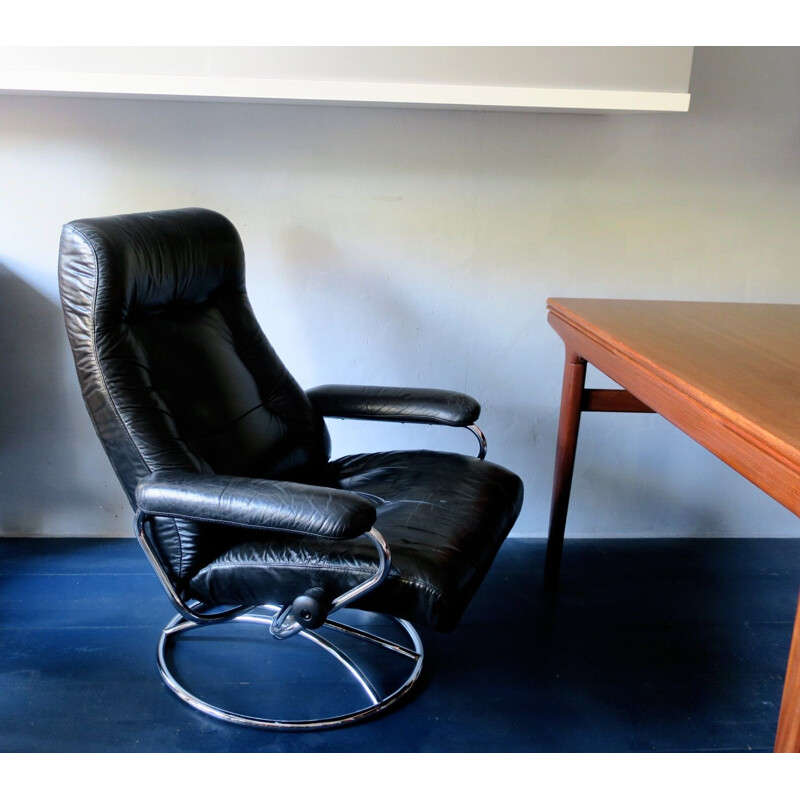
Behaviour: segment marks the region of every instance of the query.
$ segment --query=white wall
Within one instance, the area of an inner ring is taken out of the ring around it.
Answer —
[[[361,382],[449,387],[474,394],[482,401],[490,458],[519,472],[526,485],[526,503],[514,533],[540,535],[546,531],[563,351],[559,340],[544,321],[547,296],[593,296],[784,302],[800,302],[800,93],[800,49],[694,49],[691,112],[677,115],[591,115],[319,107],[0,96],[0,370],[0,529],[6,535],[127,534],[131,514],[82,408],[57,309],[56,260],[60,225],[77,217],[195,205],[218,209],[238,225],[247,251],[251,298],[269,338],[302,384]],[[569,535],[798,535],[797,519],[656,416],[590,415],[583,422],[569,526]],[[332,425],[336,452],[431,444],[474,452],[469,433],[338,421]]]

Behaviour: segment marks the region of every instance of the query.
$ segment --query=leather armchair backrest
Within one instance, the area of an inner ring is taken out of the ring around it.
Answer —
[[[329,437],[323,421],[269,344],[256,320],[246,295],[243,248],[237,231],[223,215],[204,209],[177,210],[80,220],[66,224],[62,230],[59,264],[59,283],[66,324],[84,399],[100,439],[134,509],[136,484],[143,476],[161,469],[313,482],[313,477],[329,458]],[[193,567],[183,557],[176,572],[189,575]],[[188,540],[182,550],[192,550],[197,544]],[[180,541],[164,549],[177,551]]]

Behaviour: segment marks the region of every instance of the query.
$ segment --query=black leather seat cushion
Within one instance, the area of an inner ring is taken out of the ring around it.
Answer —
[[[521,506],[523,490],[518,476],[492,463],[450,453],[423,451],[397,451],[348,457],[329,463],[326,483],[331,487],[355,491],[375,503],[377,511],[376,529],[386,538],[392,553],[392,571],[382,586],[366,595],[357,607],[396,615],[443,632],[454,628],[492,563]],[[374,573],[377,556],[373,545],[363,537],[345,542],[321,542],[290,534],[275,534],[259,541],[249,540],[235,545],[198,572],[189,585],[192,596],[213,604],[246,604],[287,603],[311,587],[322,587],[331,599]]]

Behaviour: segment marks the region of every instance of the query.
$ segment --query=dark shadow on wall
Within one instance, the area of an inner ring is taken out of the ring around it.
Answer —
[[[31,536],[54,535],[77,536],[127,533],[130,527],[128,506],[86,415],[72,362],[60,309],[0,262],[0,535]]]

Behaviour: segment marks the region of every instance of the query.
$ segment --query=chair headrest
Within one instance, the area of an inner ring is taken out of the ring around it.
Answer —
[[[157,313],[169,308],[197,305],[219,294],[243,293],[245,288],[243,247],[238,233],[232,223],[220,213],[200,208],[179,209],[74,220],[63,227],[61,239],[60,280],[62,288],[83,294],[91,293],[96,314],[103,314],[104,310],[127,321]]]

